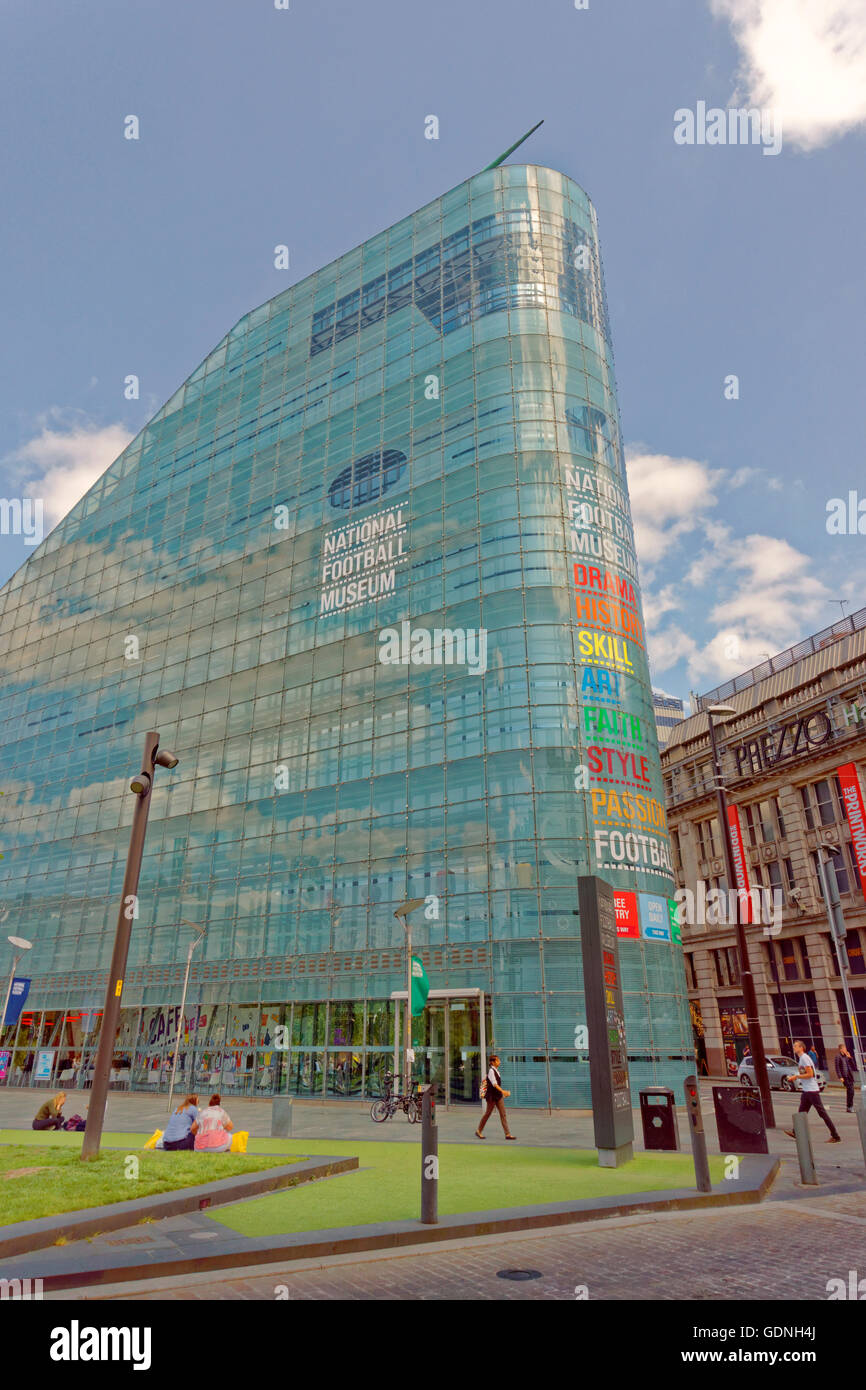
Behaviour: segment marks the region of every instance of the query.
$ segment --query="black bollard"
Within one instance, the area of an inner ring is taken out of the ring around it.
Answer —
[[[421,1224],[438,1224],[438,1128],[436,1120],[435,1103],[432,1084],[422,1087],[422,1141]]]
[[[697,1189],[702,1192],[710,1192],[712,1188],[707,1152],[706,1137],[703,1126],[697,1075],[692,1074],[686,1078],[684,1085],[686,1106],[688,1115]]]

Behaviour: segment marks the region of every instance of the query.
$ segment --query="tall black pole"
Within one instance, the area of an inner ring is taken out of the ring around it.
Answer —
[[[740,970],[749,1039],[758,1089],[760,1093],[766,1128],[775,1128],[775,1118],[767,1070],[765,1053],[743,919],[743,905],[735,872],[727,813],[727,802],[715,737],[712,715],[708,709],[707,715],[721,835],[723,842],[730,903],[730,889],[735,891],[735,921]]]
[[[137,792],[112,958],[107,985],[102,1024],[93,1077],[92,1092],[81,1151],[81,1159],[98,1158],[120,1010],[123,982],[126,968],[132,924],[136,914],[138,887],[159,737],[157,732],[147,732],[145,739],[142,773],[134,785],[142,789]]]

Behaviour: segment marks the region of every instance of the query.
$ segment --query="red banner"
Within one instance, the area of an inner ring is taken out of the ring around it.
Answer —
[[[633,892],[614,890],[614,896],[615,916],[617,929],[617,937],[622,938],[640,938],[640,929],[637,894]]]
[[[737,807],[728,805],[727,809],[728,829],[736,880],[736,885],[729,885],[729,890],[734,886],[740,891],[741,919],[747,924],[752,922],[753,917],[746,858]]]
[[[861,879],[861,889],[866,895],[866,812],[856,766],[853,762],[837,768],[837,772],[842,790],[842,798],[852,837],[852,842]]]

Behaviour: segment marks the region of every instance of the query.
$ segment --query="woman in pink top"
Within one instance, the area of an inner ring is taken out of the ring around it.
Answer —
[[[212,1094],[208,1106],[201,1111],[198,1117],[198,1128],[194,1144],[195,1151],[224,1152],[230,1149],[232,1138],[231,1133],[233,1125],[226,1111],[221,1107],[219,1094]]]

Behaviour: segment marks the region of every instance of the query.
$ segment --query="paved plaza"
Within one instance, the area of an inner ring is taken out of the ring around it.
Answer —
[[[802,1186],[793,1143],[782,1133],[797,1106],[793,1098],[776,1096],[777,1128],[769,1133],[769,1150],[782,1158],[781,1170],[767,1199],[759,1206],[606,1218],[581,1226],[450,1241],[430,1247],[407,1247],[398,1252],[324,1257],[232,1272],[222,1271],[79,1291],[83,1299],[286,1300],[403,1299],[570,1300],[712,1300],[825,1298],[828,1279],[866,1276],[866,1173],[855,1117],[845,1114],[843,1093],[830,1090],[824,1097],[844,1142],[826,1145],[826,1131],[816,1116],[809,1120],[820,1187]],[[372,1123],[366,1103],[297,1101],[293,1106],[292,1137],[325,1147],[328,1140],[375,1140],[420,1143],[420,1130],[400,1116],[381,1126]],[[513,1110],[512,1127],[526,1146],[593,1147],[591,1113]],[[165,1123],[165,1097],[114,1093],[108,1100],[105,1131],[145,1133]],[[0,1093],[0,1129],[27,1128],[42,1093],[8,1088]],[[270,1133],[271,1101],[232,1099],[226,1102],[237,1126],[263,1137]],[[474,1143],[475,1108],[437,1109],[442,1143]],[[710,1085],[702,1084],[702,1104],[710,1151],[718,1152]],[[539,1277],[517,1282],[499,1276],[503,1269],[537,1270]],[[84,1112],[90,1093],[70,1094],[66,1113]],[[680,1146],[689,1147],[686,1117],[679,1111]],[[489,1144],[505,1143],[491,1125]],[[640,1116],[635,1112],[635,1134],[640,1135]]]
[[[292,1105],[292,1138],[306,1140],[367,1140],[416,1143],[419,1131],[400,1114],[380,1125],[370,1119],[370,1101],[296,1099]],[[522,1144],[563,1147],[594,1148],[592,1112],[509,1108],[511,1128]],[[168,1116],[167,1097],[143,1093],[111,1092],[107,1101],[104,1131],[149,1133],[164,1126]],[[842,1145],[825,1148],[826,1129],[815,1115],[810,1121],[817,1161],[847,1165],[849,1157],[857,1156],[864,1171],[855,1118],[845,1113],[844,1091],[828,1087],[823,1099],[844,1141]],[[29,1128],[33,1115],[51,1092],[27,1088],[0,1087],[0,1129]],[[223,1102],[238,1129],[246,1129],[253,1137],[271,1134],[272,1099],[254,1099],[226,1096]],[[473,1134],[482,1108],[462,1105],[436,1106],[441,1143],[478,1143]],[[774,1092],[777,1128],[769,1134],[770,1153],[792,1154],[794,1144],[782,1134],[797,1108],[798,1098]],[[701,1082],[702,1109],[710,1151],[718,1152],[710,1082]],[[69,1091],[63,1113],[86,1115],[90,1091]],[[486,1127],[486,1144],[506,1142],[495,1115]],[[680,1148],[689,1148],[688,1127],[683,1107],[677,1108]],[[636,1147],[642,1148],[640,1113],[633,1111]]]

